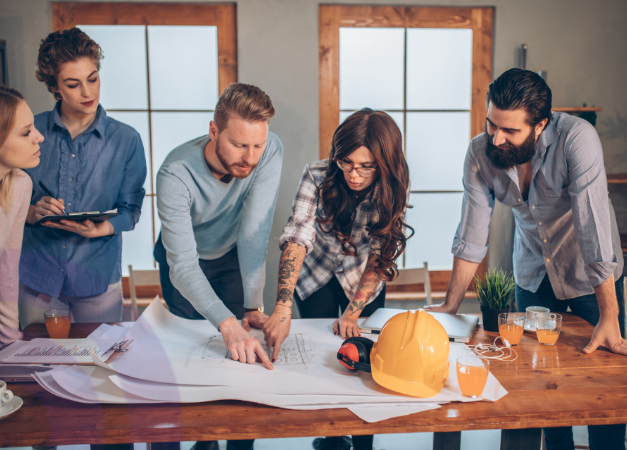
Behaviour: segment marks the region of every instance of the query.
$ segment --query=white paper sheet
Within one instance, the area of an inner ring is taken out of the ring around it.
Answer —
[[[56,368],[49,373],[61,388],[73,395],[80,398],[100,403],[123,403],[127,404],[138,403],[155,403],[155,401],[143,398],[125,391],[116,386],[109,378],[110,372],[100,367],[90,366],[73,366]]]
[[[38,374],[35,377],[39,384],[54,395],[73,401],[90,404],[99,403],[153,403],[154,401],[141,398],[123,391],[110,380],[108,376],[111,372],[99,367],[89,366],[61,366],[48,373]],[[331,403],[322,403],[320,397],[316,398],[317,404],[300,404],[299,401],[310,400],[312,396],[287,396],[264,394],[260,396],[244,389],[224,387],[204,387],[211,388],[223,394],[215,396],[214,400],[225,399],[239,399],[294,410],[314,410],[347,408],[359,417],[368,422],[375,422],[390,418],[440,408],[437,403],[363,403],[357,404],[353,403],[356,398],[347,397],[352,403],[345,403],[338,402],[340,396],[321,396],[330,397]],[[110,378],[120,378],[118,375]]]
[[[295,405],[337,404],[347,405],[368,403],[372,404],[391,403],[395,404],[414,403],[425,403],[421,400],[412,397],[384,395],[378,396],[309,395],[279,395],[263,393],[244,388],[224,386],[203,386],[173,385],[144,381],[117,374],[109,377],[114,384],[124,390],[144,398],[166,402],[173,402],[190,403],[232,399],[284,407]]]
[[[59,339],[37,338],[28,342],[3,359],[2,363],[35,364],[93,364],[91,353],[92,348],[99,356],[109,349],[117,340],[66,339]]]
[[[417,404],[406,404],[390,405],[386,404],[376,405],[369,404],[359,405],[351,405],[347,406],[348,409],[364,421],[371,423],[389,419],[394,417],[398,417],[417,413],[440,408],[442,405],[435,403],[423,403]]]
[[[66,391],[60,386],[58,384],[50,374],[50,372],[45,372],[43,373],[37,373],[33,375],[36,381],[45,389],[52,394],[59,397],[69,400],[81,403],[93,404],[98,402],[87,400],[77,396],[73,395]]]
[[[220,333],[207,321],[186,320],[173,315],[166,310],[159,300],[155,299],[127,334],[125,338],[134,340],[127,353],[118,356],[108,365],[112,370],[137,379],[176,385],[224,386],[241,387],[260,393],[283,395],[342,395],[375,396],[388,395],[395,398],[399,395],[376,384],[368,373],[349,371],[337,362],[336,353],[343,340],[331,332],[332,319],[292,320],[290,335],[282,347],[281,354],[271,372],[259,364],[251,365],[230,360]],[[440,394],[421,401],[435,403],[442,403],[452,401],[473,401],[462,396],[457,383],[454,360],[464,352],[464,345],[453,343],[450,347],[451,375]],[[491,374],[481,399],[496,401],[507,393]],[[263,334],[258,330],[252,330],[253,334],[263,342]]]
[[[23,341],[19,340],[12,343],[1,350],[0,351],[0,362],[4,360],[6,358],[15,353],[21,348],[28,344],[28,341]]]

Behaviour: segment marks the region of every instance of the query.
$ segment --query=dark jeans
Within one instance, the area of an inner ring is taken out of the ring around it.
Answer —
[[[346,309],[350,302],[337,278],[334,275],[333,278],[324,286],[312,294],[303,301],[300,297],[297,292],[294,292],[294,299],[299,311],[301,318],[338,318],[341,313]],[[368,317],[374,313],[379,307],[384,307],[386,290],[385,285],[379,295],[369,304],[363,310],[360,317]],[[353,450],[372,450],[373,444],[373,435],[366,435],[364,436],[352,436],[353,444]]]
[[[567,300],[558,300],[554,293],[549,278],[545,276],[536,293],[528,292],[516,284],[515,292],[517,311],[524,312],[528,306],[543,306],[556,313],[566,312],[569,306],[574,314],[596,326],[600,316],[597,298],[595,294],[591,294]],[[626,425],[621,424],[617,425],[610,425],[588,426],[589,444],[591,450],[625,450],[625,443]],[[574,450],[574,445],[572,427],[556,427],[554,428],[544,428],[546,450]],[[619,322],[623,338],[625,331],[624,280],[622,275],[615,284],[619,309]]]
[[[243,287],[237,252],[237,246],[216,260],[199,260],[199,266],[216,294],[239,321],[244,317],[244,296]],[[159,265],[160,278],[164,300],[173,314],[183,318],[195,320],[204,320],[204,318],[180,292],[172,285],[169,275],[169,268],[166,257],[166,253],[160,235],[154,247],[154,256]]]
[[[244,292],[236,247],[216,260],[199,260],[200,267],[211,286],[218,297],[236,317],[240,321],[244,316]],[[169,269],[165,251],[160,234],[154,249],[154,256],[159,265],[160,280],[164,299],[169,308],[170,312],[180,317],[195,320],[206,320],[192,305],[172,284],[169,274]],[[254,440],[238,440],[236,441],[227,441],[227,450],[252,450]]]

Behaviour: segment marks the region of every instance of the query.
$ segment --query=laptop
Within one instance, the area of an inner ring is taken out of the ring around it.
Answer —
[[[450,341],[465,343],[469,342],[479,321],[479,316],[462,314],[456,315],[434,312],[427,312],[431,315],[443,326],[447,333]],[[388,320],[394,316],[407,310],[388,308],[379,308],[361,325],[360,331],[364,333],[379,334],[380,330]],[[414,312],[418,310],[410,310]]]

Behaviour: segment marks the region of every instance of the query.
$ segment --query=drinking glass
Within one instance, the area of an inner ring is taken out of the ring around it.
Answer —
[[[456,361],[458,382],[463,396],[471,398],[478,398],[482,393],[486,385],[489,372],[489,361],[478,357],[469,355],[459,357]]]
[[[534,326],[535,328],[535,316],[539,316],[543,318],[546,318],[550,312],[549,308],[538,306],[530,306],[526,308],[526,328],[531,331],[535,331]]]
[[[65,339],[68,337],[71,324],[71,310],[49,310],[44,313],[45,323],[50,339]]]
[[[526,315],[525,313],[515,313],[507,312],[499,314],[498,318],[499,326],[499,333],[502,338],[508,341],[511,346],[515,346],[519,344],[523,334]]]
[[[539,342],[545,345],[554,345],[558,338],[561,330],[562,316],[554,313],[549,313],[546,318],[536,316],[535,320],[536,332]]]

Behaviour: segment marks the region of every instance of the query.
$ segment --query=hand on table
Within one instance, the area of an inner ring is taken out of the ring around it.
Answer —
[[[238,360],[242,363],[254,364],[257,359],[268,369],[272,371],[273,367],[266,353],[258,340],[242,327],[235,317],[230,317],[222,322],[219,327],[219,331],[222,333],[227,350],[229,351],[233,360]]]
[[[359,325],[357,323],[358,313],[356,317],[346,315],[342,315],[339,319],[334,322],[333,327],[334,334],[339,335],[344,339],[351,337],[357,337],[362,335],[359,329]]]
[[[432,312],[438,312],[452,314],[456,314],[457,312],[457,308],[453,307],[452,305],[448,304],[446,302],[438,305],[428,305],[424,307],[424,310]]]
[[[270,317],[263,327],[264,336],[267,348],[273,347],[272,362],[276,361],[277,358],[280,351],[280,347],[289,334],[291,323],[291,313],[280,313],[275,311]]]
[[[593,332],[590,343],[583,349],[584,353],[589,354],[593,353],[599,346],[603,346],[607,348],[611,351],[618,354],[627,355],[627,340],[623,339],[620,334],[620,330],[617,321],[609,321],[600,319]]]
[[[41,225],[53,228],[60,229],[78,234],[84,237],[91,238],[107,236],[114,234],[114,229],[109,221],[95,222],[88,219],[81,222],[66,220],[62,220],[59,222],[45,222]]]

